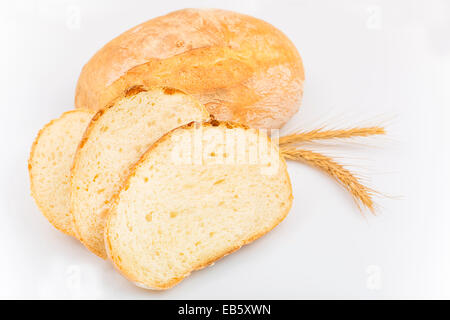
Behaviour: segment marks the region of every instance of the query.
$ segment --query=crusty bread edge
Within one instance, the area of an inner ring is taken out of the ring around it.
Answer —
[[[58,121],[69,115],[73,113],[82,112],[89,113],[93,115],[96,112],[90,109],[86,109],[76,108],[78,109],[70,110],[65,112],[59,117],[48,122],[44,127],[40,129],[32,145],[28,161],[28,170],[30,182],[30,187],[31,195],[35,201],[36,204],[41,212],[51,224],[54,227],[58,230],[70,236],[76,237],[76,231],[75,233],[73,222],[71,230],[61,227],[56,225],[54,220],[50,217],[49,213],[44,209],[44,206],[38,198],[36,194],[34,181],[34,177],[32,171],[32,162],[38,142],[45,131]]]
[[[112,101],[102,109],[96,112],[85,131],[76,151],[70,174],[70,189],[72,195],[73,189],[73,181],[74,173],[77,169],[78,160],[79,160],[81,152],[86,142],[89,138],[97,122],[106,111],[113,107],[122,99],[139,94],[140,93],[159,89],[163,91],[164,93],[169,94],[181,93],[190,97],[195,101],[197,101],[194,97],[180,90],[166,86],[161,86],[147,87],[140,85],[136,85],[127,89],[118,97]],[[81,236],[75,215],[73,212],[74,204],[72,196],[70,198],[70,211],[77,239],[88,249],[102,259],[107,259],[107,256],[95,248],[89,245],[89,243]],[[209,115],[204,106],[198,101],[198,106],[202,108],[205,114],[205,118]]]
[[[255,16],[241,12],[216,8],[184,8],[169,12],[159,16],[154,17],[130,28],[122,32],[118,35],[108,41],[107,43],[97,50],[83,66],[76,85],[75,99],[74,103],[76,108],[83,107],[82,102],[78,102],[80,86],[80,80],[84,80],[90,78],[92,71],[86,74],[86,68],[93,63],[93,59],[99,53],[111,47],[111,42],[116,42],[119,38],[123,38],[126,33],[128,39],[136,32],[141,32],[140,27],[154,24],[155,20],[166,22],[167,17],[176,14],[181,14],[187,11],[193,10],[198,13],[215,12],[220,12],[221,15],[226,14],[234,17],[251,24],[254,29],[256,24],[262,24],[256,27],[261,35],[261,25],[262,25],[271,32],[262,33],[264,36],[268,33],[277,33],[277,37],[283,40],[283,45],[281,50],[292,50],[296,55],[298,59],[300,74],[302,83],[305,79],[303,60],[298,50],[293,41],[289,38],[287,34],[277,27],[269,22]],[[116,82],[127,76],[127,73],[133,69],[147,64],[154,59],[163,61],[173,57],[183,55],[199,49],[221,47],[230,45],[221,45],[214,42],[210,43],[199,46],[188,47],[184,50],[172,55],[155,56],[151,54],[144,62],[138,63],[121,71],[117,72],[120,76],[116,76],[112,82],[105,83],[102,90],[104,90]],[[103,106],[94,105],[96,106],[89,105],[87,108],[97,111]],[[129,46],[131,51],[135,51],[141,46]],[[175,43],[167,42],[168,47],[179,46]],[[121,54],[114,52],[109,56],[116,56]],[[201,34],[205,31],[197,31]],[[119,64],[123,63],[122,59]]]
[[[132,275],[124,269],[116,258],[113,251],[109,236],[110,221],[112,216],[117,214],[116,209],[119,199],[121,191],[128,189],[131,178],[135,176],[137,170],[149,156],[154,148],[164,141],[170,138],[174,131],[183,128],[188,128],[194,126],[196,122],[194,122],[181,126],[170,131],[151,146],[147,150],[140,159],[131,169],[128,177],[119,190],[112,198],[109,214],[106,222],[104,235],[105,241],[105,246],[108,258],[116,269],[126,278],[139,287],[151,290],[165,290],[173,287],[190,275],[190,273],[204,268],[210,265],[224,257],[238,250],[243,246],[251,243],[269,232],[281,223],[288,214],[292,206],[293,200],[293,194],[291,181],[286,169],[286,175],[290,191],[289,199],[290,201],[288,208],[286,210],[274,224],[261,232],[249,238],[244,240],[241,244],[234,247],[225,252],[212,257],[205,262],[196,266],[189,272],[180,277],[171,279],[171,281],[164,283],[158,283],[151,285],[140,282]],[[219,121],[212,119],[212,120],[201,125],[217,126],[224,125],[229,128],[238,127],[248,130],[248,126],[227,121]],[[287,166],[285,160],[280,153],[280,159],[286,168]],[[271,142],[270,136],[266,138]],[[273,145],[278,151],[278,146]]]
[[[99,251],[94,248],[91,248],[83,238],[81,235],[74,213],[74,201],[72,196],[74,187],[73,186],[74,171],[76,170],[78,161],[80,157],[80,152],[91,133],[94,126],[96,122],[107,109],[102,109],[104,110],[97,111],[91,120],[87,127],[79,144],[78,145],[71,168],[70,173],[70,212],[72,219],[74,231],[78,240],[87,248],[92,252],[101,258],[106,259]]]

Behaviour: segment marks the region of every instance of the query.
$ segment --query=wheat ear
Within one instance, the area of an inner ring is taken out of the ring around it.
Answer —
[[[321,128],[309,131],[300,132],[292,134],[287,135],[279,138],[279,146],[285,146],[290,144],[294,144],[318,140],[332,139],[341,138],[364,137],[374,135],[378,135],[385,134],[385,129],[382,127],[374,126],[372,127],[360,127],[348,129],[328,130]]]
[[[345,188],[349,191],[356,203],[359,209],[362,210],[361,205],[365,206],[374,214],[374,203],[372,197],[375,191],[363,185],[355,175],[347,169],[329,157],[318,153],[307,150],[299,149],[287,146],[280,146],[281,155],[288,159],[302,162],[317,168],[323,171],[333,178]]]

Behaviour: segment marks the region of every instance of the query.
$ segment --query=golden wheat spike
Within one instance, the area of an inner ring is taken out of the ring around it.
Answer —
[[[307,142],[316,140],[320,140],[341,138],[364,137],[374,135],[378,135],[385,134],[385,128],[377,126],[372,127],[344,129],[334,130],[325,130],[322,128],[309,131],[301,132],[296,133],[287,135],[279,138],[279,142],[280,146],[297,143]]]
[[[363,185],[354,175],[354,174],[329,157],[312,151],[285,146],[281,146],[280,150],[282,155],[287,159],[305,163],[323,171],[333,178],[345,188],[349,191],[356,203],[359,209],[362,211],[361,204],[369,209],[374,214],[374,203],[372,197],[375,191]]]

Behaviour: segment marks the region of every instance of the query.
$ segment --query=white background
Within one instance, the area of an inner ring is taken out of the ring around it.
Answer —
[[[105,1],[30,1],[1,1],[0,32],[2,40],[0,54],[1,122],[0,239],[0,298],[141,298],[145,299],[200,298],[274,298],[450,298],[450,154],[449,150],[450,88],[450,1],[383,1],[379,0],[349,1],[240,0],[236,1]],[[300,164],[288,164],[296,200],[287,219],[268,235],[220,261],[213,267],[197,272],[173,289],[163,292],[153,292],[137,288],[116,273],[109,264],[90,253],[74,240],[56,231],[39,212],[29,193],[27,162],[30,147],[39,129],[46,123],[72,107],[76,82],[82,66],[105,43],[122,32],[146,20],[183,7],[217,7],[247,13],[272,23],[291,38],[303,57],[306,73],[305,94],[301,109],[283,131],[299,127],[308,128],[323,122],[340,126],[358,123],[361,118],[388,124],[389,136],[380,139],[360,140],[356,143],[333,145],[331,154],[340,156],[339,161],[355,164],[354,170],[370,178],[367,183],[392,198],[379,197],[379,216],[361,215],[347,193],[321,172]]]

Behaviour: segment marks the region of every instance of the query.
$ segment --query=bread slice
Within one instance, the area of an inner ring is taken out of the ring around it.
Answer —
[[[106,258],[103,235],[105,218],[107,215],[111,198],[118,190],[129,173],[130,166],[137,162],[141,156],[152,144],[169,131],[179,126],[195,121],[204,121],[209,119],[209,115],[203,105],[190,96],[171,88],[159,88],[147,89],[140,86],[127,91],[125,95],[103,111],[99,111],[90,124],[76,154],[72,171],[71,182],[71,209],[80,241],[90,250],[101,257]]]
[[[115,197],[105,229],[105,242],[110,259],[120,272],[138,285],[150,289],[167,289],[181,281],[193,271],[204,267],[267,233],[285,218],[292,204],[292,191],[285,161],[280,155],[278,149],[265,134],[252,129],[214,121],[197,127],[191,124],[174,130],[162,138],[149,149],[133,169],[121,190]],[[266,157],[261,156],[264,145],[268,151]]]
[[[95,112],[90,110],[76,109],[65,113],[59,118],[48,123],[39,133],[33,144],[30,155],[28,165],[30,180],[31,195],[35,200],[40,210],[53,226],[59,230],[71,236],[75,236],[72,218],[70,211],[70,172],[75,152],[84,132]]]

